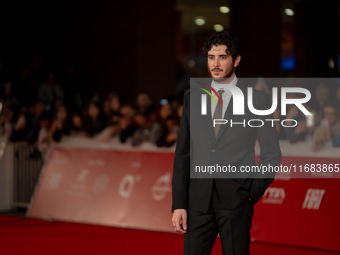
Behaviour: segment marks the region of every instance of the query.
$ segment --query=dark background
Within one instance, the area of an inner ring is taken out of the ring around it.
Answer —
[[[58,79],[58,70],[67,63],[74,65],[81,78],[79,89],[85,98],[97,93],[104,95],[113,90],[132,99],[141,91],[149,92],[153,100],[158,100],[166,96],[175,95],[184,84],[188,83],[188,77],[202,77],[207,76],[205,59],[201,52],[203,42],[214,31],[211,24],[216,23],[222,24],[226,30],[234,32],[240,38],[242,54],[242,62],[236,70],[237,77],[337,77],[339,73],[338,57],[339,47],[339,1],[306,0],[276,1],[257,0],[205,1],[182,0],[142,1],[28,1],[22,2],[0,1],[0,57],[7,72],[12,78],[18,76],[25,65],[30,64],[33,55],[39,56],[44,63],[45,68],[55,70]],[[282,68],[282,59],[294,60],[294,68],[289,70]],[[207,22],[203,27],[196,26],[193,21],[196,16],[204,16]],[[230,12],[222,15],[218,9],[222,4],[230,7]],[[288,16],[284,14],[285,7],[294,10],[294,16]],[[194,61],[195,65],[188,67],[188,61]]]

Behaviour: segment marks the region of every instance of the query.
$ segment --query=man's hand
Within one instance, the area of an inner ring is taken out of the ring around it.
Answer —
[[[174,209],[172,220],[173,227],[176,232],[182,233],[186,233],[187,227],[187,213],[185,209],[176,209],[175,211]]]

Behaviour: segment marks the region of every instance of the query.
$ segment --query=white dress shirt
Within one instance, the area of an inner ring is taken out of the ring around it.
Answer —
[[[230,91],[229,89],[228,91],[228,86],[236,86],[238,80],[235,74],[234,77],[232,81],[228,84],[216,84],[214,83],[216,82],[212,81],[211,87],[215,89],[218,94],[218,91],[221,89],[225,90],[224,91],[223,95],[222,93],[222,98],[221,98],[223,103],[222,104],[222,118],[224,118],[225,113],[230,101],[232,95]],[[216,106],[213,100],[211,100],[211,114],[213,120],[213,118]],[[213,96],[217,104],[219,100],[217,96],[212,90],[211,93]]]

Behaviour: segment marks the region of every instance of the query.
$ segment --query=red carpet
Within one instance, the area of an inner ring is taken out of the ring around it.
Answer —
[[[51,222],[38,219],[27,219],[18,217],[4,216],[0,216],[0,255],[7,255],[15,254],[22,255],[31,255],[78,254],[86,255],[93,254],[99,255],[104,254],[133,255],[167,255],[182,254],[182,235],[177,234],[128,229],[64,222]],[[296,248],[269,244],[251,243],[251,255],[265,255],[269,254],[282,255],[303,255],[340,254],[338,253]],[[215,245],[212,255],[221,255],[221,247],[219,239]]]

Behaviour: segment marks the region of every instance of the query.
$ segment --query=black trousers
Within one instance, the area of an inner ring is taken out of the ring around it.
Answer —
[[[187,232],[184,236],[184,255],[210,255],[218,233],[220,234],[221,243],[223,255],[249,255],[250,235],[250,231],[252,223],[253,211],[253,206],[251,201],[247,200],[239,207],[233,210],[227,210],[222,207],[221,200],[216,188],[214,180],[213,190],[209,209],[207,213],[196,212],[189,209],[187,213],[188,214],[187,221]]]

